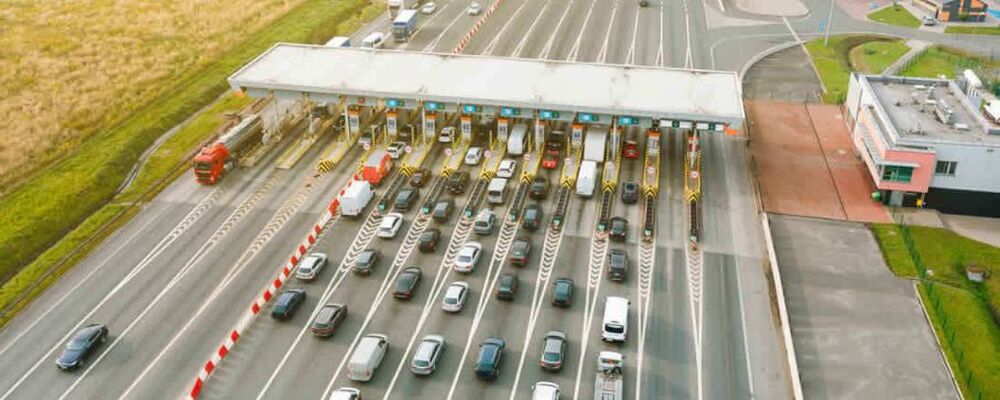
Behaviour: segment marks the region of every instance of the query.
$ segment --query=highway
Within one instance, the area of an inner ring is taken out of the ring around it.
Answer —
[[[534,246],[527,267],[510,267],[499,232],[483,238],[463,231],[455,213],[448,224],[416,224],[418,210],[405,213],[407,222],[395,240],[381,240],[361,231],[367,219],[336,218],[313,250],[330,254],[330,264],[315,282],[289,281],[290,286],[306,288],[309,298],[293,319],[279,323],[265,314],[256,320],[205,386],[202,398],[318,398],[339,386],[359,386],[367,398],[525,399],[536,381],[558,382],[566,398],[592,398],[596,352],[612,348],[625,354],[625,395],[642,399],[790,398],[782,347],[771,310],[760,231],[751,195],[743,141],[715,135],[704,138],[704,236],[700,262],[689,260],[682,181],[683,137],[669,134],[664,137],[654,263],[650,269],[637,269],[641,207],[615,200],[611,213],[631,220],[627,242],[610,246],[627,250],[633,260],[627,281],[614,284],[603,275],[604,253],[593,248],[598,201],[571,197],[564,232],[550,240],[556,256],[541,264],[546,231],[529,233],[513,224],[506,237],[529,236]],[[117,398],[136,399],[174,397],[186,394],[198,371],[353,172],[362,151],[354,151],[333,171],[315,177],[314,167],[326,142],[321,141],[291,171],[273,169],[277,150],[255,167],[231,175],[215,188],[198,185],[189,173],[167,188],[132,221],[50,289],[0,333],[0,399]],[[660,2],[641,9],[634,0],[505,0],[463,49],[463,53],[603,63],[709,68],[714,60],[702,33],[707,30],[703,3],[692,0]],[[408,43],[387,42],[387,47],[415,51],[451,52],[478,20],[465,14],[466,1],[439,1],[436,14],[422,17],[417,33]],[[52,362],[76,327],[93,322],[108,324],[112,339],[86,367],[69,374],[58,371]],[[390,350],[372,382],[358,385],[346,379],[346,362],[359,336],[374,332],[389,335]],[[629,341],[622,345],[608,345],[599,340],[603,297],[613,295],[632,299]],[[417,377],[407,369],[415,342],[427,334],[443,334],[448,347],[433,377]],[[475,379],[471,372],[478,344],[491,335],[508,341],[501,376],[492,383]],[[310,314],[317,305],[329,302],[348,303],[350,315],[331,339],[317,339],[307,331]],[[568,334],[568,362],[562,372],[550,373],[536,366],[544,333],[558,329]],[[445,249],[451,241],[455,249],[468,239],[482,242],[485,253],[476,271],[466,276],[452,272]],[[425,274],[414,298],[401,302],[386,293],[399,269],[417,265]],[[443,286],[460,279],[469,283],[473,293],[461,314],[448,314],[439,310]],[[425,254],[403,245],[403,237],[434,226],[443,232],[438,252]],[[549,305],[552,279],[570,276],[577,284],[573,307],[560,310]],[[384,259],[371,276],[359,276],[346,271],[358,249],[379,248]],[[499,273],[515,273],[522,283],[513,302],[498,301],[492,294]],[[642,160],[624,160],[620,180],[638,180]],[[354,42],[371,30],[388,30],[382,17],[352,36]],[[540,204],[547,218],[553,213],[553,191]],[[461,207],[470,198],[445,193]],[[425,167],[437,168],[439,157],[429,157]],[[555,182],[559,173],[540,170]]]

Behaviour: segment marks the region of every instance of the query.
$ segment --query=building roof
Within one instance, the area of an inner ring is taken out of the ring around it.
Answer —
[[[726,123],[735,127],[741,126],[744,116],[739,79],[734,72],[727,72],[600,64],[478,56],[330,47],[293,44],[277,44],[230,76],[229,82],[236,89],[252,89],[291,93],[297,95],[303,93],[425,100],[443,102],[621,115],[702,122]]]

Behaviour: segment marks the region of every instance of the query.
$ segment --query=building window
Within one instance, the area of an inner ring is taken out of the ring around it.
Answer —
[[[957,162],[951,161],[936,161],[935,175],[941,175],[954,176],[957,166]]]
[[[887,165],[883,167],[882,180],[885,181],[909,183],[911,180],[913,168],[911,167]]]

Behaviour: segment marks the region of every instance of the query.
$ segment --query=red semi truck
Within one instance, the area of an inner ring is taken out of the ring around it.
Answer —
[[[197,181],[203,184],[212,185],[218,182],[225,174],[236,167],[236,157],[241,153],[251,148],[253,144],[260,143],[263,131],[262,120],[258,114],[251,114],[229,129],[212,144],[203,148],[199,154],[193,158],[193,169]]]
[[[392,169],[392,159],[386,150],[377,149],[372,152],[364,162],[361,172],[362,178],[366,181],[375,186],[379,185]]]

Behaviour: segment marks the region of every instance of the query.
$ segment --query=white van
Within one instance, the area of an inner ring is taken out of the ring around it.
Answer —
[[[359,342],[355,350],[348,363],[348,375],[349,379],[356,381],[366,382],[371,380],[382,361],[388,348],[387,336],[373,333],[364,336]]]
[[[512,129],[508,138],[507,149],[507,153],[511,155],[518,156],[523,155],[528,140],[527,129],[527,125],[522,123],[523,124],[516,124]]]
[[[576,193],[582,197],[589,198],[593,196],[595,190],[597,179],[597,163],[594,161],[587,160],[581,162],[576,183]]]
[[[327,42],[326,42],[324,46],[329,47],[350,47],[350,38],[343,36],[334,36]]]
[[[508,179],[502,178],[493,178],[490,182],[487,189],[487,203],[500,205],[504,203],[506,199]]]
[[[362,180],[355,181],[346,189],[339,202],[341,214],[346,217],[356,217],[360,215],[373,197],[374,193],[369,182]]]
[[[627,299],[622,297],[608,296],[605,302],[605,307],[602,328],[602,340],[609,342],[625,343],[628,324],[628,309],[631,302]]]
[[[385,35],[380,32],[373,32],[367,36],[362,40],[361,47],[367,48],[378,49],[382,48],[385,40]]]

